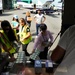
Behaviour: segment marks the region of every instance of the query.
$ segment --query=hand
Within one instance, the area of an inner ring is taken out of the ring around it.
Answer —
[[[20,39],[21,43],[22,42],[26,39],[29,39],[27,38],[22,39],[24,38]]]
[[[34,49],[33,48],[31,55],[32,54],[36,51]]]
[[[23,42],[23,39],[20,39],[21,42]]]

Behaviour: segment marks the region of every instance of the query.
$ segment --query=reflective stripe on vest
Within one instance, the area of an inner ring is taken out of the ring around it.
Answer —
[[[0,38],[2,42],[6,45],[7,49],[10,49],[9,52],[12,54],[12,53],[15,53],[16,50],[15,48],[11,46],[11,44],[8,42],[9,41],[8,38],[5,36],[4,32],[1,29],[0,31],[4,36],[7,39],[5,42],[4,39],[2,37]],[[2,50],[4,50],[2,49]],[[8,41],[7,40],[8,40]],[[5,51],[5,50],[4,51]]]

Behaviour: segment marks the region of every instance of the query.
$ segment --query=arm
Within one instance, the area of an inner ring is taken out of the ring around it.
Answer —
[[[32,35],[30,34],[32,33],[28,32],[24,39],[26,39],[30,37]]]
[[[53,37],[50,31],[49,32],[49,37],[51,41],[49,42],[53,43]]]
[[[33,48],[32,53],[33,53],[41,42],[39,34],[38,37],[35,39]]]
[[[36,24],[36,18],[37,18],[36,14],[33,18]]]
[[[45,22],[46,18],[47,17],[43,16],[44,20],[43,19],[43,24]]]
[[[32,17],[27,17],[27,21],[32,21]]]
[[[46,19],[46,18],[43,14],[43,18],[44,18],[42,22],[43,24],[44,22]]]
[[[30,37],[31,36],[30,29],[28,26],[26,30],[26,34],[25,38],[22,39],[21,41],[22,41]]]

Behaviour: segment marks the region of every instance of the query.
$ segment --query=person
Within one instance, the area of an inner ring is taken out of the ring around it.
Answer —
[[[51,60],[54,62],[58,62],[62,57],[63,55],[63,58],[61,62],[57,68],[54,74],[55,75],[75,75],[75,25],[74,25],[70,27],[63,33],[63,35],[61,37],[57,46],[53,51],[51,55]]]
[[[5,53],[6,51],[10,57],[11,61],[14,61],[15,59],[14,54],[16,51],[16,50],[13,45],[13,42],[16,41],[17,41],[14,30],[12,28],[10,24],[7,20],[5,20],[1,22],[1,26],[2,30],[0,30],[0,43],[1,53],[4,49]]]
[[[40,50],[41,51],[39,55],[40,59],[47,59],[48,46],[49,47],[51,45],[53,41],[53,37],[50,31],[48,30],[47,29],[47,25],[45,24],[41,24],[40,27],[41,31],[40,32],[35,40],[32,52],[32,55],[36,50]]]
[[[46,21],[46,17],[42,14],[40,10],[38,10],[38,13],[34,16],[34,20],[36,24],[36,35],[38,35],[38,30],[41,24],[44,23],[45,19]]]
[[[30,27],[31,27],[31,23],[32,19],[29,11],[26,12],[25,20],[26,22],[29,26]]]
[[[29,53],[27,51],[27,47],[30,42],[32,38],[31,39],[31,34],[29,26],[27,25],[25,20],[23,19],[25,18],[20,18],[19,23],[20,23],[19,32],[18,34],[20,38],[20,40],[22,44],[23,51],[25,52],[26,56],[29,56]]]
[[[16,33],[18,33],[19,29],[19,20],[17,15],[14,15],[12,21],[12,23],[11,24],[13,29],[16,29]]]

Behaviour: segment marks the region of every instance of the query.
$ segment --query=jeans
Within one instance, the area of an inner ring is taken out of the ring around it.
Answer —
[[[40,24],[36,24],[36,35],[38,35],[40,26]]]
[[[29,53],[27,51],[28,44],[22,44],[22,49],[25,53],[26,56],[29,56]]]

